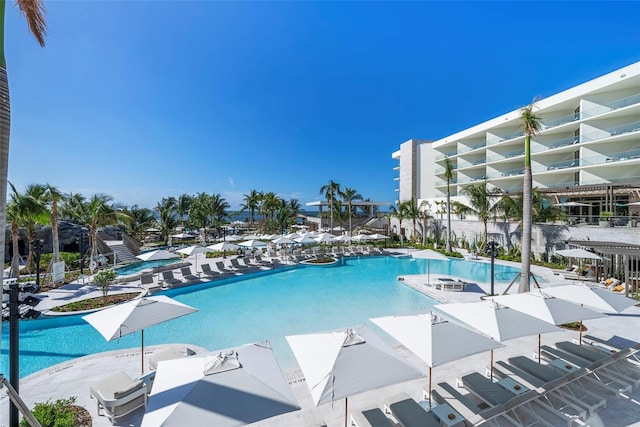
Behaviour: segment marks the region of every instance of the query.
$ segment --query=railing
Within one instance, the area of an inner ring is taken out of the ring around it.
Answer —
[[[482,158],[473,160],[469,161],[460,159],[458,165],[457,169],[461,169],[467,167],[474,166],[486,163],[486,161],[483,157]]]
[[[482,148],[486,146],[486,141],[481,141],[483,142],[474,145],[468,146],[463,146],[459,149],[459,153],[464,153],[472,151],[477,149]]]
[[[539,169],[536,171],[542,171],[547,170],[547,171],[563,169],[580,166],[582,160],[578,159],[568,159],[570,160],[565,160],[551,163],[545,166],[538,167],[533,169]]]
[[[549,128],[555,127],[567,123],[581,119],[579,113],[571,113],[571,114],[554,119],[550,120],[542,120],[542,124],[545,130]]]
[[[587,134],[582,135],[582,141],[593,141],[603,139],[612,136],[614,136],[632,132],[640,131],[640,121],[636,121],[628,124],[612,127],[601,129],[597,131]],[[608,133],[608,135],[603,135],[603,133]]]
[[[28,422],[31,427],[42,427],[39,422],[31,412],[26,404],[19,395],[19,394],[6,378],[4,378],[3,374],[0,374],[0,388],[5,385],[7,389],[7,394],[13,404]]]
[[[582,113],[582,117],[585,118],[593,117],[604,113],[636,104],[640,102],[640,94],[636,94],[625,98],[618,99],[608,103],[599,105],[599,106],[586,110]]]
[[[524,168],[513,168],[515,169],[511,169],[499,172],[493,173],[488,174],[487,177],[488,179],[492,179],[506,177],[515,176],[520,175],[524,173]]]
[[[580,136],[573,136],[554,141],[551,144],[542,146],[532,146],[532,152],[536,153],[537,152],[546,151],[552,149],[563,147],[580,143]]]

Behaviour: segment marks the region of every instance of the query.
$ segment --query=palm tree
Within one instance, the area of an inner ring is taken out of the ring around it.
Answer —
[[[156,205],[155,209],[158,214],[158,223],[160,231],[164,244],[168,244],[169,237],[178,223],[176,208],[177,202],[174,197],[167,197],[169,198],[164,198]],[[196,200],[199,199],[194,199],[194,203],[192,203],[192,208]],[[189,217],[192,218],[191,210],[190,212]]]
[[[27,272],[32,273],[33,261],[34,263],[32,242],[36,239],[36,228],[48,222],[50,218],[46,208],[46,186],[39,184],[30,184],[25,190],[25,195],[32,200],[31,209],[30,209],[24,213],[22,226],[26,229],[28,244],[28,255],[26,263]]]
[[[184,228],[185,224],[185,215],[188,214],[191,202],[191,196],[185,193],[181,195],[177,198],[175,208],[181,224]]]
[[[361,200],[363,199],[362,195],[357,192],[357,190],[349,187],[345,187],[342,193],[342,200],[347,203],[347,210],[349,217],[349,236],[353,235],[352,234],[352,218],[354,214],[352,207],[352,202],[355,200]]]
[[[450,194],[451,196],[450,188],[450,184],[453,179],[453,170],[454,170],[452,161],[447,157],[445,160],[445,177],[447,181],[447,229],[446,250],[447,254],[451,252],[451,205]]]
[[[333,229],[333,212],[334,214],[333,205],[337,196],[342,195],[340,184],[330,179],[328,184],[321,186],[319,194],[324,195],[328,203],[328,208],[330,215],[330,228]]]
[[[227,209],[231,207],[228,202],[219,194],[214,194],[210,196],[211,205],[210,206],[211,210],[210,214],[213,221],[215,225],[221,224],[227,215]]]
[[[427,238],[428,220],[433,218],[430,213],[431,209],[431,205],[429,201],[423,200],[420,205],[420,217],[422,220],[422,244],[425,245],[427,244]]]
[[[126,226],[126,232],[139,242],[141,242],[143,238],[146,229],[151,227],[156,221],[151,209],[147,208],[141,208],[136,205],[124,210],[131,219]]]
[[[60,214],[62,218],[70,221],[79,223],[82,216],[82,212],[86,204],[86,198],[82,195],[78,193],[68,193],[63,196],[62,200],[62,204],[60,210]]]
[[[9,183],[12,189],[11,200],[7,207],[7,217],[9,221],[12,240],[12,249],[13,253],[11,266],[10,277],[15,278],[19,278],[19,262],[20,258],[19,249],[19,230],[33,217],[34,213],[42,211],[42,205],[30,195],[26,193],[20,194],[13,185]]]
[[[51,229],[52,231],[52,257],[49,269],[50,271],[53,264],[60,261],[59,238],[58,230],[59,226],[59,204],[63,199],[63,194],[58,189],[58,188],[50,184],[46,184],[45,200],[49,209]]]
[[[405,216],[412,220],[412,238],[411,236],[412,241],[415,241],[417,236],[417,221],[420,216],[420,209],[414,196],[409,200],[403,202],[405,212]]]
[[[129,221],[130,217],[123,211],[116,208],[112,203],[112,197],[104,194],[96,194],[86,201],[82,214],[81,222],[88,228],[89,236],[90,252],[92,260],[97,259],[98,252],[97,243],[97,234],[98,228],[110,225],[116,225],[120,220]]]
[[[521,108],[520,114],[521,125],[525,134],[525,160],[524,171],[523,194],[523,222],[522,233],[521,280],[519,288],[519,292],[528,292],[530,289],[531,245],[532,223],[532,181],[531,158],[531,137],[539,132],[541,125],[541,117],[534,112],[535,98],[530,105]]]
[[[7,184],[8,162],[10,139],[10,101],[6,62],[4,49],[5,25],[4,15],[5,11],[5,0],[0,0],[0,114],[0,231],[0,252],[4,263],[5,237],[5,228],[7,209]],[[25,16],[29,28],[40,45],[44,47],[46,32],[46,22],[44,16],[45,9],[43,1],[39,0],[17,0],[17,4],[20,10]],[[14,383],[13,377],[10,382]]]
[[[275,213],[285,202],[280,198],[273,192],[268,192],[263,194],[262,201],[260,208],[263,215],[268,219],[272,219]]]
[[[470,206],[465,206],[462,212],[470,212],[474,214],[482,221],[484,229],[483,236],[483,243],[482,248],[488,241],[488,219],[495,208],[492,204],[492,200],[495,196],[496,190],[488,190],[486,180],[483,184],[475,185],[471,184],[464,187],[461,192],[470,197]]]
[[[263,193],[257,190],[251,190],[248,194],[244,194],[243,197],[244,203],[241,207],[241,212],[249,209],[250,215],[250,220],[251,228],[255,227],[254,226],[255,213],[259,207],[263,197]]]
[[[407,216],[407,209],[406,202],[402,202],[398,205],[397,209],[394,205],[390,206],[390,211],[392,215],[398,218],[399,224],[399,228],[400,246],[403,247],[403,240],[404,234],[402,230],[402,222]]]

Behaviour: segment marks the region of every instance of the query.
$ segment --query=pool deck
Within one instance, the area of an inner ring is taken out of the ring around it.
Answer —
[[[77,396],[77,403],[91,411],[94,427],[106,427],[111,425],[106,417],[97,415],[96,402],[89,397],[89,387],[110,372],[122,370],[133,377],[140,375],[140,349],[133,348],[86,356],[53,366],[22,379],[20,383],[21,396],[31,408],[35,402]],[[305,382],[299,371],[285,373],[298,400],[302,410],[269,419],[252,425],[265,427],[286,426],[341,426],[344,422],[344,400],[323,405],[317,408],[313,405]],[[588,426],[640,426],[640,391],[636,388],[627,397],[607,398],[607,409],[600,409],[586,421]],[[640,307],[634,306],[619,314],[584,322],[590,334],[605,339],[618,336],[638,341],[640,337]],[[359,394],[349,398],[349,410],[353,411],[380,407],[387,399],[400,393],[404,393],[420,401],[429,379],[425,378]],[[404,275],[401,282],[441,302],[465,302],[478,301],[480,296],[489,291],[490,284],[480,282],[470,286],[463,293],[437,290],[427,284],[427,275]],[[433,368],[433,386],[443,381],[455,386],[455,378],[474,371],[483,372],[489,361],[489,354],[479,354]],[[37,308],[41,310],[72,301],[101,295],[95,287],[87,285],[67,285],[48,294]],[[508,341],[505,346],[494,351],[495,360],[502,360],[517,355],[532,355],[537,344],[536,337],[525,337]],[[555,342],[577,338],[577,332],[564,330],[542,336],[543,344],[551,344]],[[140,426],[144,411],[139,410],[128,416],[121,418],[115,425],[128,426]],[[427,373],[428,366],[402,346],[398,345],[396,349],[411,362]],[[187,343],[145,347],[145,359],[166,348],[194,347]],[[0,426],[8,422],[8,399],[3,389],[0,399]],[[549,269],[532,266],[533,273],[557,283],[564,281],[553,275]],[[140,291],[139,282],[115,286],[110,293]],[[495,293],[503,293],[506,284],[495,284]],[[519,266],[515,263],[496,261],[506,265]],[[431,279],[449,276],[439,274],[428,278]],[[511,293],[518,291],[515,283]],[[474,262],[489,262],[482,259]]]

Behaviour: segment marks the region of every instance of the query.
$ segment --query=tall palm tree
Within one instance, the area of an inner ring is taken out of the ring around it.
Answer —
[[[219,194],[214,194],[210,196],[211,204],[211,210],[210,214],[216,226],[222,223],[227,215],[227,209],[231,207],[228,202]]]
[[[129,221],[130,217],[123,211],[116,208],[112,203],[112,197],[104,194],[96,194],[86,201],[83,209],[81,221],[88,229],[89,235],[90,255],[93,260],[97,259],[98,252],[97,243],[97,230],[101,227],[118,224],[119,221]]]
[[[60,214],[61,218],[68,220],[72,222],[81,223],[80,219],[83,215],[82,212],[86,204],[86,198],[82,195],[78,193],[68,193],[63,196],[61,201]]]
[[[169,237],[178,223],[176,211],[177,200],[173,197],[167,197],[169,198],[164,198],[156,205],[155,209],[158,214],[158,223],[160,231],[164,244],[168,244]],[[190,211],[189,217],[192,216]]]
[[[243,197],[244,203],[241,207],[241,212],[247,210],[249,211],[250,215],[250,220],[251,228],[255,227],[254,226],[255,214],[259,207],[263,197],[263,193],[257,190],[251,190],[248,194],[244,194]]]
[[[486,180],[484,183],[476,185],[471,184],[464,187],[461,192],[470,197],[470,206],[466,206],[461,210],[464,212],[470,212],[476,215],[483,223],[483,239],[482,248],[488,241],[488,220],[491,214],[495,209],[492,199],[496,196],[496,190],[488,190]]]
[[[42,211],[42,205],[30,195],[26,193],[19,193],[11,183],[10,184],[12,191],[10,198],[10,202],[7,207],[7,217],[9,221],[12,240],[12,249],[13,253],[11,266],[10,277],[15,278],[19,278],[20,268],[19,263],[20,259],[19,248],[19,230],[33,217],[34,213]]]
[[[4,49],[5,23],[4,15],[5,13],[5,0],[0,0],[0,122],[0,231],[0,253],[4,264],[5,238],[5,222],[7,210],[6,199],[7,201],[7,184],[8,162],[10,139],[10,101],[6,62]],[[29,28],[40,45],[44,47],[46,32],[45,10],[43,1],[39,0],[17,0],[17,4],[20,10],[25,16]],[[14,379],[10,380],[13,384]]]
[[[63,199],[63,193],[56,187],[50,184],[46,184],[45,200],[49,209],[51,229],[52,231],[52,257],[49,269],[50,271],[53,264],[60,261],[59,238],[59,204]]]
[[[523,191],[523,223],[522,232],[521,281],[519,287],[519,292],[526,292],[530,291],[531,257],[532,212],[532,181],[531,158],[531,137],[537,134],[541,127],[541,117],[534,110],[535,98],[531,104],[522,108],[520,112],[521,125],[525,134],[525,157]]]
[[[427,244],[427,238],[428,220],[433,218],[430,213],[431,209],[431,205],[429,201],[423,200],[419,206],[420,210],[420,217],[422,220],[422,244],[425,245]]]
[[[136,205],[134,205],[129,208],[125,209],[125,211],[131,219],[126,225],[126,232],[139,242],[141,242],[143,238],[146,229],[150,228],[156,221],[151,209],[147,208],[141,208]]]
[[[191,196],[185,193],[181,195],[177,198],[175,208],[180,222],[183,227],[185,226],[185,215],[188,214],[189,209],[191,201]]]
[[[328,208],[330,215],[330,228],[333,229],[333,215],[334,211],[333,209],[333,205],[337,197],[342,194],[341,189],[341,185],[333,180],[329,180],[328,184],[321,186],[319,193],[322,195],[324,195],[328,203]]]
[[[409,200],[403,202],[405,212],[405,216],[412,220],[412,235],[411,237],[412,241],[415,241],[417,236],[417,221],[420,216],[420,209],[414,196]]]
[[[25,190],[25,195],[32,200],[32,208],[26,212],[23,218],[23,227],[26,229],[28,245],[28,255],[26,263],[27,272],[32,273],[34,258],[32,242],[36,239],[36,228],[45,224],[50,220],[46,206],[46,186],[39,184],[29,184]]]
[[[397,218],[399,222],[399,228],[400,246],[403,247],[403,242],[404,234],[402,230],[402,224],[403,220],[407,217],[407,207],[406,202],[402,202],[398,205],[397,209],[394,205],[390,206],[390,210],[391,214]]]
[[[262,201],[260,208],[261,212],[268,219],[273,219],[275,212],[285,203],[282,199],[278,197],[276,193],[272,192],[268,192],[263,194]]]
[[[363,197],[355,188],[345,187],[342,193],[342,200],[347,203],[347,210],[349,217],[349,237],[352,233],[352,218],[355,213],[351,203],[355,200],[362,200]]]
[[[450,190],[450,184],[453,179],[453,171],[454,169],[452,161],[447,157],[445,160],[445,177],[447,181],[447,229],[446,250],[447,254],[451,252],[451,202],[450,197],[451,193]]]

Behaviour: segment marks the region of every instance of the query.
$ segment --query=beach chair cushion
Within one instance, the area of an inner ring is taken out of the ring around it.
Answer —
[[[143,387],[144,385],[144,381],[140,380],[133,383],[129,386],[121,390],[115,391],[113,394],[114,399],[119,399],[123,397],[127,396]]]
[[[477,372],[473,372],[473,373],[463,376],[462,381],[464,387],[475,394],[490,405],[494,406],[505,403],[512,399],[515,395]]]
[[[440,422],[413,399],[408,397],[390,404],[389,407],[394,417],[404,426],[438,427],[440,426]]]

